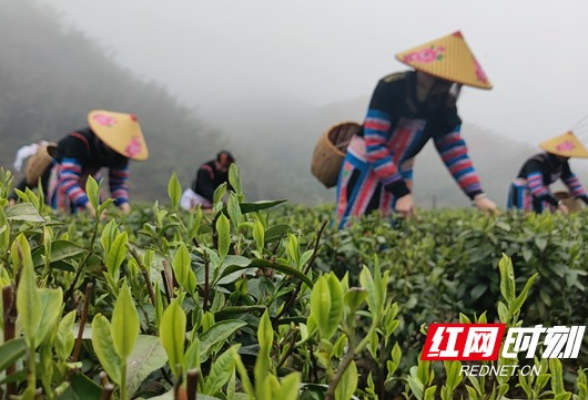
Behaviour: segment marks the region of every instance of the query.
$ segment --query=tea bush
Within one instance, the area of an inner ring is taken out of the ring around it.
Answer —
[[[583,325],[588,316],[584,293],[587,274],[585,213],[568,216],[507,214],[489,217],[472,210],[447,210],[423,212],[412,221],[374,216],[365,217],[345,230],[334,229],[332,206],[312,208],[288,205],[280,201],[246,202],[237,167],[230,169],[231,191],[224,184],[215,193],[213,212],[184,212],[178,208],[181,188],[174,174],[168,185],[169,206],[154,205],[134,206],[130,215],[120,216],[108,201],[99,205],[99,184],[89,178],[86,190],[100,217],[53,215],[41,197],[28,190],[18,206],[8,207],[6,198],[11,185],[10,173],[0,173],[0,277],[1,297],[0,398],[95,399],[248,399],[252,400],[438,398],[504,399],[508,397],[586,399],[586,345],[578,360],[534,360],[542,374],[537,377],[500,377],[489,379],[459,376],[459,362],[433,363],[418,360],[430,322],[500,321],[509,325]],[[518,360],[500,358],[494,365],[511,365]]]

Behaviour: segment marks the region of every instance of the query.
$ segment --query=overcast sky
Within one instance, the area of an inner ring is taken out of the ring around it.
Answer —
[[[492,91],[466,88],[459,103],[460,113],[465,122],[472,123],[505,135],[532,143],[560,134],[588,113],[588,2],[584,0],[496,0],[490,1],[454,0],[45,0],[64,13],[64,20],[86,31],[116,53],[116,59],[145,78],[160,81],[189,105],[199,107],[202,112],[241,100],[248,103],[284,96],[319,105],[370,95],[378,79],[391,72],[406,69],[394,57],[395,53],[458,30],[463,34],[494,86]]]

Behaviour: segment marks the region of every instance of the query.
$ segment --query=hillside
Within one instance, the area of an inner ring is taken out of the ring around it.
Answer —
[[[134,163],[131,167],[132,174],[131,189],[133,197],[148,200],[162,197],[166,192],[167,179],[175,169],[181,177],[187,178],[192,175],[195,163],[206,158],[224,144],[220,134],[194,117],[194,111],[184,106],[163,87],[157,83],[142,80],[113,61],[112,52],[99,46],[80,31],[63,26],[58,16],[53,11],[28,0],[0,2],[0,86],[0,165],[6,167],[11,165],[17,147],[42,139],[58,140],[71,131],[86,126],[85,118],[88,110],[101,108],[138,114],[152,156],[146,163]]]
[[[369,94],[362,98],[350,99],[321,107],[281,94],[273,97],[237,99],[233,96],[214,106],[207,105],[205,114],[186,106],[159,83],[142,78],[117,63],[114,50],[101,47],[81,30],[66,25],[57,13],[31,0],[5,0],[0,3],[0,141],[0,166],[10,167],[16,150],[21,146],[41,139],[58,140],[72,130],[84,127],[87,110],[101,108],[136,113],[140,118],[151,153],[150,161],[132,164],[131,194],[133,198],[150,201],[155,199],[166,200],[166,181],[175,170],[184,187],[189,185],[199,164],[209,159],[221,149],[226,148],[233,152],[241,169],[248,199],[287,198],[296,203],[315,204],[334,201],[335,191],[325,189],[310,173],[310,159],[317,139],[328,126],[343,120],[362,120]],[[508,185],[525,158],[538,150],[511,139],[514,135],[509,132],[491,132],[474,125],[465,117],[464,134],[486,190],[500,205],[504,205]],[[440,161],[431,144],[417,159],[415,174],[417,201],[424,207],[468,204]],[[588,177],[585,169],[579,169],[574,166],[581,179]]]

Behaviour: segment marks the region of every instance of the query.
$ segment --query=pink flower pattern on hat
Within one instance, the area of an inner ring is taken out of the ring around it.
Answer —
[[[486,75],[481,66],[475,58],[473,56],[474,65],[475,63],[475,68],[476,76],[478,80],[484,83],[488,83],[488,79]]]
[[[574,149],[575,147],[574,143],[570,141],[566,141],[556,146],[556,150],[561,151],[570,151]]]
[[[142,143],[140,139],[136,136],[129,142],[130,143],[126,146],[125,151],[129,157],[133,157],[140,153],[142,148]]]
[[[117,123],[117,120],[113,117],[109,115],[105,114],[96,114],[91,117],[100,125],[103,126],[111,127]]]
[[[412,62],[429,63],[442,60],[445,50],[443,46],[436,48],[433,44],[433,46],[412,52],[408,54],[404,57],[404,62]]]

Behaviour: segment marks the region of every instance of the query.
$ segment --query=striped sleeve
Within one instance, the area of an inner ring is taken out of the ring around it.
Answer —
[[[571,198],[572,197],[581,199],[584,203],[588,204],[588,195],[586,191],[574,173],[570,171],[569,164],[565,163],[564,166],[564,170],[562,174],[562,180],[569,190]]]
[[[468,155],[468,149],[466,144],[460,134],[461,125],[457,125],[453,132],[443,136],[435,137],[434,141],[437,150],[447,168],[462,190],[472,199],[478,194],[483,193],[479,178]]]
[[[528,174],[527,181],[527,185],[531,193],[534,197],[539,198],[546,196],[550,193],[547,187],[543,183],[543,178],[544,180],[543,174],[539,171],[535,171]]]
[[[543,172],[544,164],[536,159],[530,159],[524,166],[527,182],[527,187],[533,197],[542,201],[546,201],[557,208],[559,202],[551,193],[545,179]]]
[[[87,196],[80,184],[82,169],[81,165],[77,159],[71,158],[62,158],[61,167],[59,177],[59,185],[62,190],[64,190],[70,201],[78,207],[84,208],[89,201]]]
[[[120,168],[109,168],[109,181],[111,196],[114,200],[115,205],[118,206],[129,202],[128,185],[128,180],[129,176],[128,165]]]
[[[548,188],[544,185],[543,180],[544,179],[543,174],[539,171],[535,171],[528,174],[527,179],[527,185],[533,197],[544,200],[548,202],[554,206],[558,206],[559,202],[556,198],[552,196]]]
[[[563,180],[565,184],[568,188],[572,197],[577,197],[586,196],[586,191],[583,187],[578,179],[575,175],[576,174],[571,173],[570,176]]]
[[[409,191],[393,160],[392,155],[388,147],[388,142],[390,139],[391,118],[388,113],[370,108],[366,117],[364,124],[364,135],[366,147],[366,158],[376,175],[380,180],[385,188],[390,191],[397,197],[401,197],[409,193]]]

